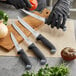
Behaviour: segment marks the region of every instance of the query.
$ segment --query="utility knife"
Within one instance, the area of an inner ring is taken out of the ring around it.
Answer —
[[[16,39],[15,40],[15,35],[14,37],[13,33],[11,33],[11,38],[17,50],[17,53],[23,61],[25,63],[26,69],[31,69],[32,66],[28,58],[28,57],[24,51],[19,45]]]

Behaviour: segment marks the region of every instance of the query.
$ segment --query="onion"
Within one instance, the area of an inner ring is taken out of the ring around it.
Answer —
[[[64,48],[61,52],[61,55],[64,60],[70,61],[76,59],[76,50],[70,47],[68,47]]]
[[[8,29],[6,25],[1,22],[0,23],[0,38],[4,38],[8,33]]]

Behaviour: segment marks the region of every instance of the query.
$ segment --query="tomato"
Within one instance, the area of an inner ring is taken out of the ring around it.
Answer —
[[[38,5],[38,4],[37,0],[29,0],[32,6],[30,9],[31,11],[36,9]]]

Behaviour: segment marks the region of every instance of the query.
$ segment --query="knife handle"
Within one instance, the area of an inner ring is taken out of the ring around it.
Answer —
[[[54,45],[50,42],[43,36],[40,34],[36,39],[41,41],[45,46],[49,48],[51,53],[54,54],[56,51],[56,49]]]
[[[32,50],[34,53],[40,60],[41,65],[44,65],[46,62],[46,58],[45,57],[40,50],[36,47],[34,43],[32,43],[28,48]]]
[[[28,70],[31,69],[32,66],[26,54],[22,48],[18,53],[18,56],[19,54],[21,59],[22,59],[26,66],[26,70],[27,68]]]

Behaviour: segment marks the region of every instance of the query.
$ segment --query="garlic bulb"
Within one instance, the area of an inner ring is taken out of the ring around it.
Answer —
[[[8,29],[6,25],[1,22],[0,25],[0,38],[4,38],[8,33]]]

